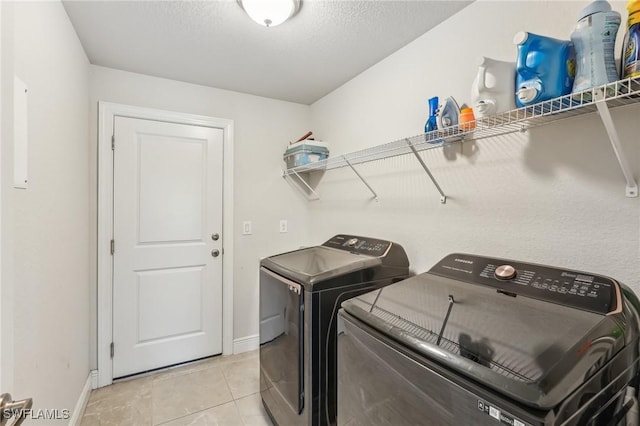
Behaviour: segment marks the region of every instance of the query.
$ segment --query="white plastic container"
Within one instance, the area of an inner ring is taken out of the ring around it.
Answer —
[[[570,36],[576,51],[576,75],[573,86],[573,93],[578,92],[616,81],[618,77],[614,53],[616,37],[620,24],[621,18],[619,13],[611,10],[610,4],[604,0],[596,0],[583,9],[579,13],[577,25]]]
[[[514,92],[515,94],[515,63],[497,60],[486,57],[482,57],[478,62],[478,71],[473,83],[471,91],[471,100],[472,106],[476,119],[515,109]]]
[[[305,140],[292,144],[290,144],[283,155],[284,160],[288,169],[317,162],[328,158],[329,153],[329,149],[328,145],[322,142],[313,140]]]

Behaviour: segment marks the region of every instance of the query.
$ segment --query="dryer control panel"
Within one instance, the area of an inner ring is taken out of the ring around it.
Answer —
[[[450,254],[430,269],[429,273],[457,280],[496,288],[498,292],[513,296],[520,295],[602,314],[607,314],[618,309],[621,298],[619,284],[610,278],[585,272],[581,272],[522,262],[464,254]]]
[[[361,254],[376,257],[384,256],[388,251],[392,243],[388,241],[375,239],[367,237],[363,237],[350,235],[341,234],[333,237],[322,245],[324,246],[344,250],[353,253]]]

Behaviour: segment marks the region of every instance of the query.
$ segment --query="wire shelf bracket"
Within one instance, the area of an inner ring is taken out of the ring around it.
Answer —
[[[615,126],[612,119],[609,108],[605,99],[605,92],[602,88],[595,92],[595,104],[600,117],[607,132],[610,141],[626,181],[626,189],[625,187],[626,197],[631,198],[638,197],[638,185],[634,178]]]
[[[306,195],[309,201],[313,201],[320,200],[320,196],[317,191],[316,191],[307,183],[305,179],[298,174],[298,172],[292,169],[286,171],[282,170],[282,177],[286,180],[288,176],[294,176],[298,179],[292,180],[297,187]],[[295,182],[300,182],[310,193],[306,193],[303,188],[300,188],[300,185]]]
[[[345,162],[352,170],[356,175],[363,183],[369,190],[372,194],[374,200],[378,201],[378,196],[377,194],[368,183],[349,161],[344,155],[343,157]]]
[[[447,198],[436,180],[420,156],[417,150],[413,144],[410,139],[407,138],[406,141],[412,152],[418,161],[429,177],[441,196],[439,201],[443,204],[447,203],[446,202]]]

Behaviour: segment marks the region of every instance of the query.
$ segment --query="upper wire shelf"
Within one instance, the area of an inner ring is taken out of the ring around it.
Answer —
[[[345,154],[335,156],[313,163],[285,170],[284,175],[294,175],[316,171],[335,169],[422,151],[441,147],[446,144],[466,140],[477,140],[521,131],[597,111],[602,112],[599,105],[605,104],[609,109],[640,102],[640,77],[625,79],[584,91],[564,96],[529,106],[524,107],[443,129],[433,131]],[[605,126],[609,129],[605,121]],[[616,149],[616,154],[620,158]]]

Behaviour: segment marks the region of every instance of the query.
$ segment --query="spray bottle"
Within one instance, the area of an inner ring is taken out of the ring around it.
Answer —
[[[429,111],[429,116],[424,128],[425,134],[432,131],[437,130],[437,115],[439,100],[437,96],[428,99]]]

